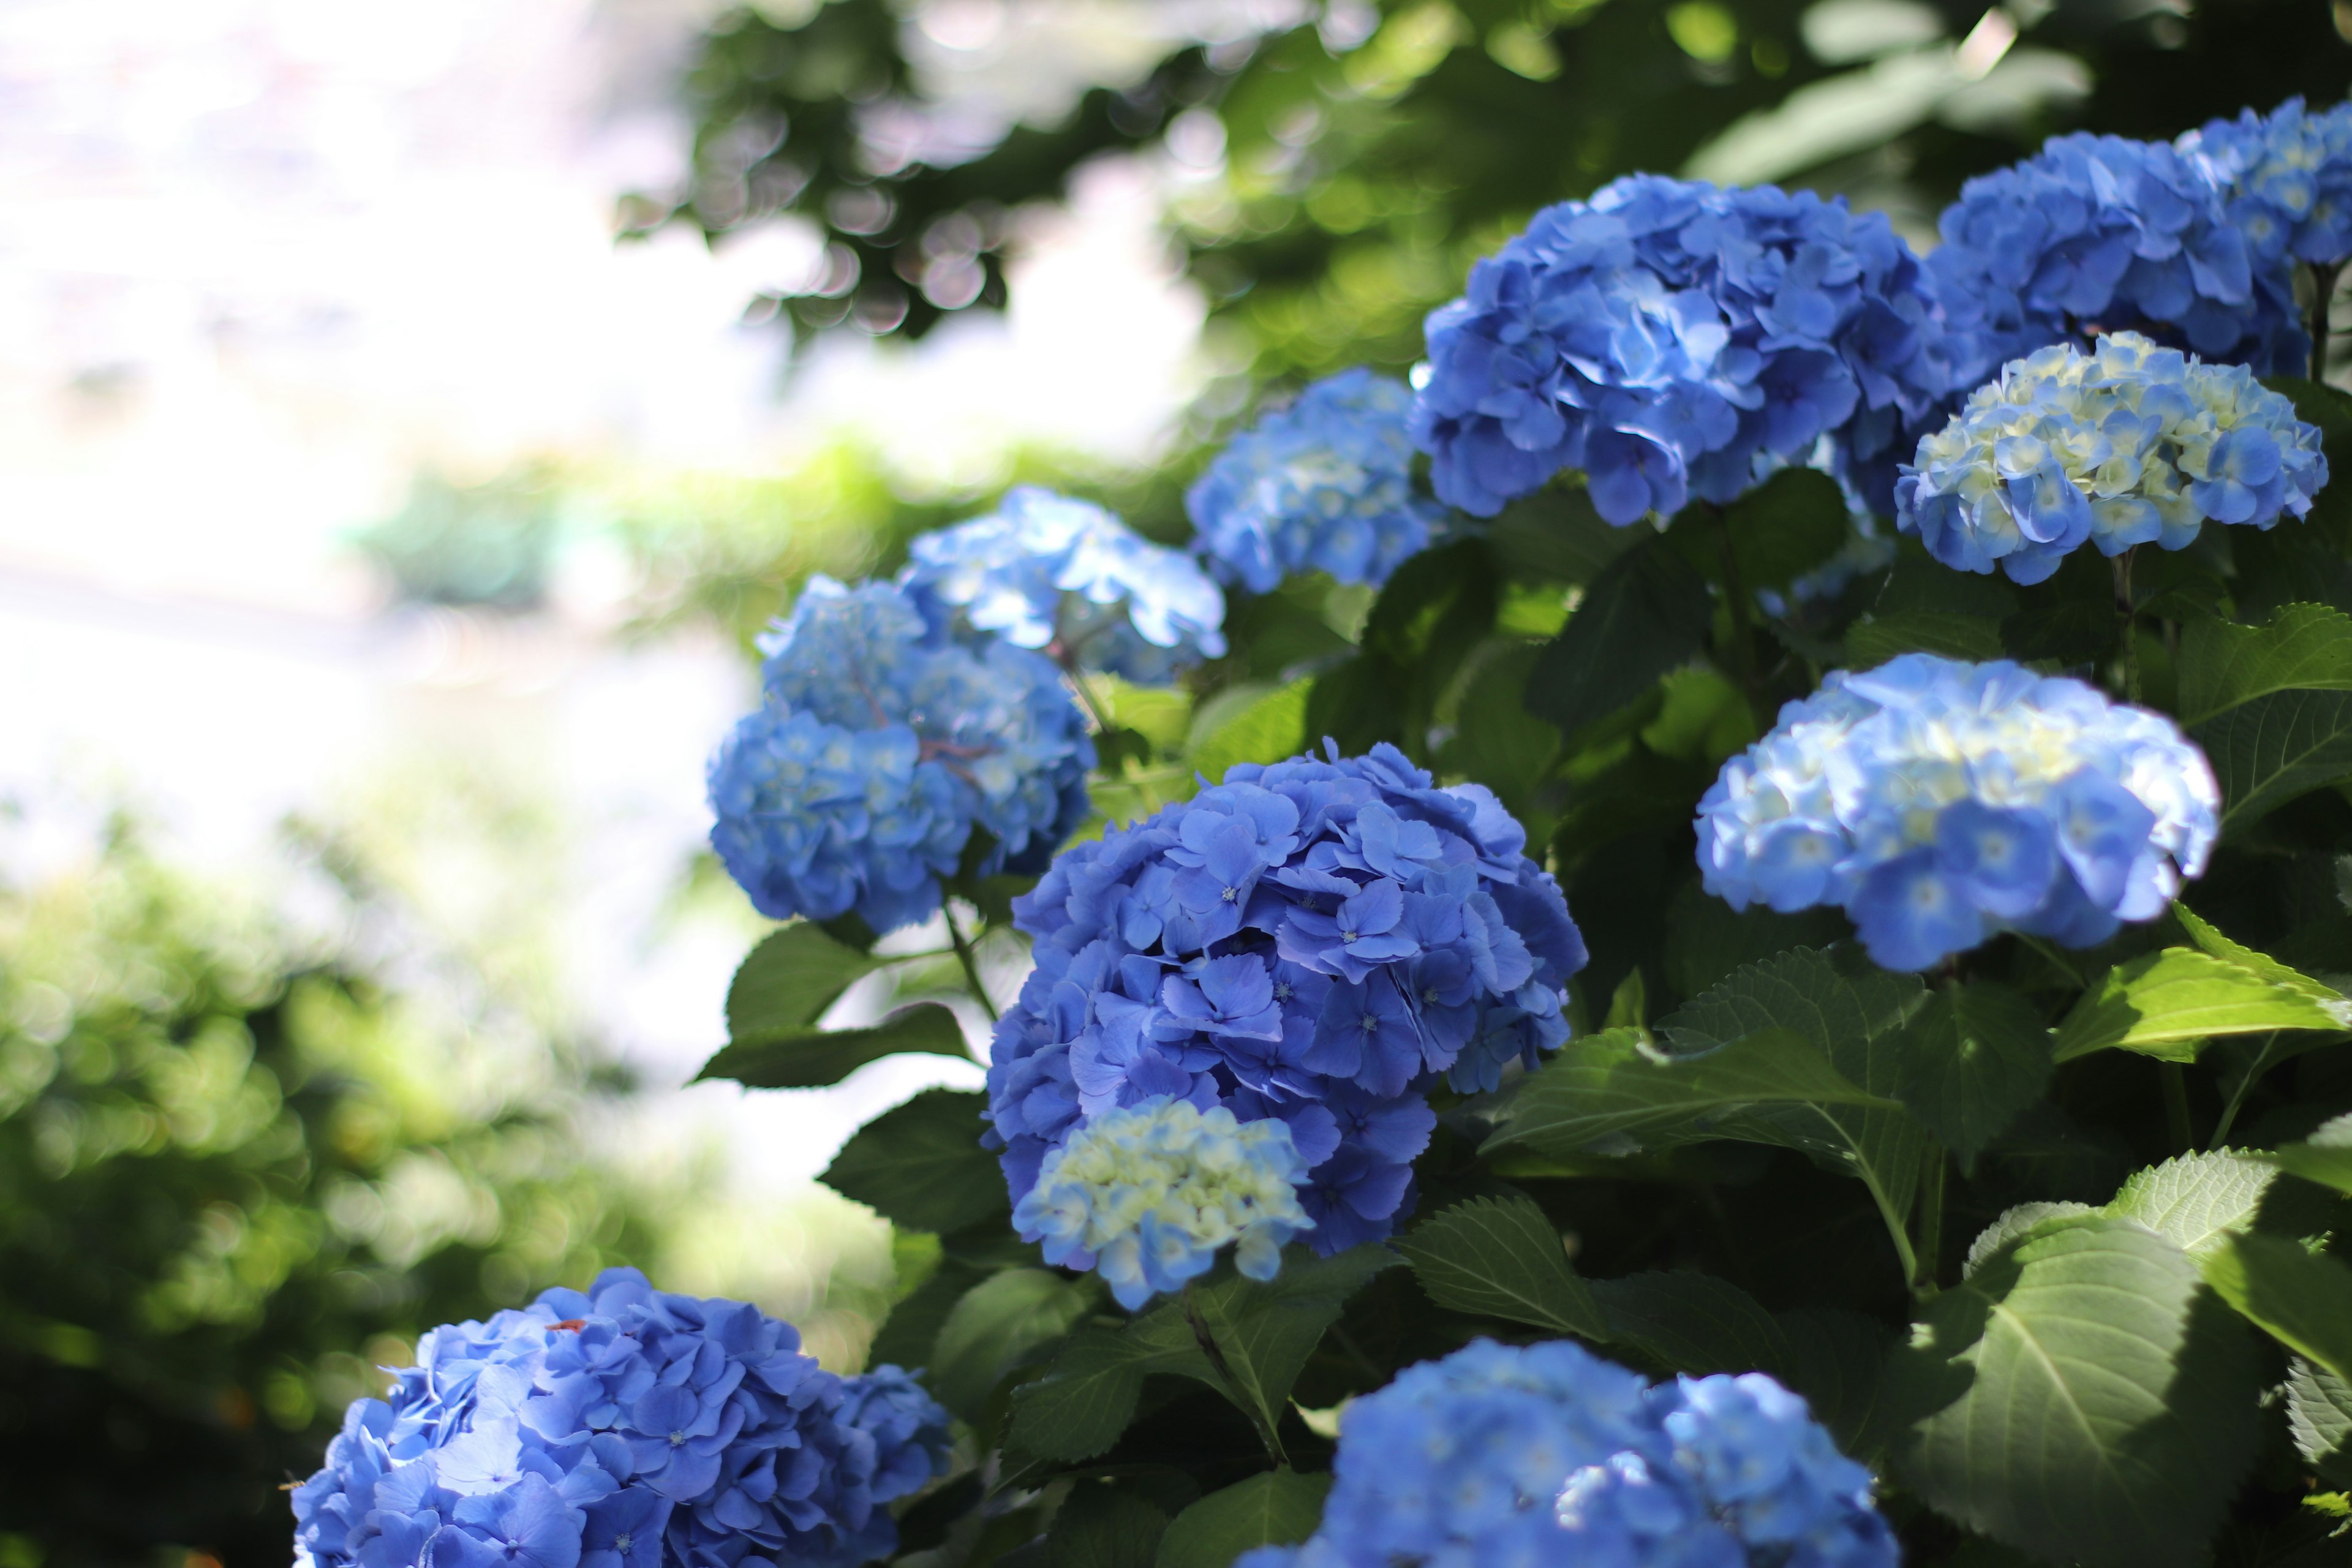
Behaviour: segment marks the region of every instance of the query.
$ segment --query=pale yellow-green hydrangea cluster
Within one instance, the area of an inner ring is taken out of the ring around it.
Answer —
[[[1251,1278],[1270,1279],[1278,1271],[1282,1245],[1314,1224],[1300,1205],[1295,1185],[1307,1172],[1286,1123],[1271,1119],[1243,1123],[1222,1106],[1203,1112],[1188,1101],[1159,1097],[1089,1118],[1045,1158],[1035,1184],[1016,1207],[1013,1222],[1024,1239],[1044,1244],[1044,1256],[1052,1265],[1095,1269],[1130,1310],[1207,1270],[1223,1246],[1235,1244],[1237,1267]]]
[[[2303,517],[2328,474],[2317,428],[2299,420],[2289,399],[2264,387],[2242,365],[2207,364],[2130,331],[2100,338],[2091,353],[2058,343],[2006,365],[1998,380],[1977,389],[1947,426],[1925,438],[1897,484],[1898,522],[1947,565],[1980,574],[2000,568],[2017,583],[2035,584],[2053,574],[2063,557],[2088,541],[2110,557],[2143,542],[2181,550],[2208,521],[2269,529],[2284,514]]]

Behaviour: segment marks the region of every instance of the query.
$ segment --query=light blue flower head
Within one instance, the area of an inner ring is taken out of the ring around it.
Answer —
[[[1311,384],[1289,405],[1265,413],[1251,429],[1235,437],[1187,491],[1186,507],[1199,535],[1195,546],[1221,576],[1264,595],[1295,573],[1320,569],[1342,583],[1382,584],[1400,563],[1425,547],[1443,521],[1444,510],[1416,492],[1412,473],[1414,454],[1406,424],[1413,395],[1404,384],[1359,367]]]
[[[1040,650],[1073,668],[1098,670],[1142,685],[1166,685],[1180,669],[1225,652],[1223,594],[1186,553],[1149,542],[1100,506],[1034,487],[1009,491],[994,512],[913,540],[910,563],[897,579],[937,630],[998,635],[1019,647]]]
[[[1939,220],[1943,242],[1927,263],[1952,330],[1954,389],[1983,383],[2002,364],[2054,342],[2083,342],[2098,331],[2136,331],[2219,362],[2249,364],[2259,374],[2299,373],[2309,350],[2285,267],[2255,252],[2227,210],[2226,191],[2211,162],[2167,145],[2081,133],[2051,139],[2032,159],[1968,182]]]
[[[1727,764],[1698,806],[1698,856],[1705,889],[1739,910],[1759,902],[1783,912],[1831,904],[1846,910],[1874,961],[1890,970],[1917,971],[2011,929],[2082,948],[2105,940],[2123,921],[2156,919],[2186,879],[2201,874],[2218,832],[2220,793],[2206,758],[2162,715],[2113,702],[2087,684],[2001,661],[1978,665],[1913,653],[1862,674],[1832,671],[1816,695],[1785,705],[1772,731]]]
[[[824,576],[812,578],[788,620],[764,639],[763,702],[720,747],[708,769],[714,849],[762,914],[830,919],[853,910],[878,932],[921,921],[940,907],[940,878],[953,873],[975,828],[994,841],[982,870],[1038,871],[1087,813],[1086,777],[1097,755],[1076,703],[1050,659],[992,637],[967,644],[936,638],[906,591],[887,582],[848,587]]]
[[[1234,1245],[1238,1269],[1253,1279],[1270,1279],[1279,1271],[1281,1247],[1314,1225],[1299,1205],[1295,1186],[1308,1172],[1284,1122],[1270,1118],[1242,1124],[1223,1106],[1204,1111],[1185,1100],[1157,1097],[1092,1118],[1045,1156],[1037,1182],[1014,1209],[1013,1224],[1024,1241],[1041,1242],[1048,1264],[1097,1271],[1129,1310],[1206,1271],[1223,1247]]]
[[[1388,1568],[1398,1562],[1489,1565],[1578,1563],[1602,1568],[1740,1568],[1769,1563],[1815,1568],[1894,1568],[1900,1554],[1890,1527],[1872,1504],[1869,1471],[1841,1454],[1800,1398],[1763,1373],[1678,1380],[1655,1385],[1565,1341],[1513,1348],[1481,1340],[1443,1360],[1416,1366],[1346,1407],[1321,1526],[1304,1546],[1265,1549],[1240,1558],[1235,1568]]]
[[[1999,568],[2019,584],[2041,583],[2066,555],[2088,542],[2110,557],[2144,542],[2176,551],[2192,542],[2206,521],[2270,530],[2283,515],[2304,517],[2329,474],[2317,428],[2298,419],[2291,400],[2263,386],[2244,366],[2207,364],[2130,331],[2099,338],[2092,353],[2057,343],[2003,367],[2000,379],[1978,389],[1945,428],[1924,438],[1896,483],[1899,527],[1918,533],[1932,556],[1954,568],[1982,573]]]
[[[1413,412],[1413,437],[1431,456],[1438,497],[1481,517],[1568,470],[1583,470],[1596,510],[1613,525],[1678,510],[1691,495],[1727,503],[1777,468],[1820,461],[1835,469],[1882,510],[1904,436],[1932,413],[1948,387],[1941,321],[1916,258],[1881,215],[1853,215],[1843,202],[1768,187],[1727,190],[1651,174],[1612,181],[1590,199],[1547,207],[1496,256],[1473,266],[1466,294],[1427,320],[1428,367]]]
[[[1229,769],[1223,781],[1145,821],[1070,847],[1013,907],[1017,925],[1034,938],[1035,968],[994,1034],[988,1083],[992,1132],[1015,1205],[1027,1205],[1055,1152],[1105,1116],[1150,1102],[1227,1110],[1245,1127],[1271,1119],[1283,1124],[1302,1165],[1297,1184],[1310,1245],[1325,1255],[1387,1236],[1412,1203],[1412,1166],[1435,1125],[1426,1091],[1442,1080],[1465,1091],[1496,1087],[1507,1063],[1534,1064],[1568,1037],[1562,992],[1587,953],[1555,881],[1524,854],[1525,831],[1486,790],[1474,784],[1444,788],[1385,743],[1365,757],[1306,758]]]
[[[2228,196],[2230,216],[2256,254],[2269,258],[2284,255],[2307,263],[2335,267],[2352,258],[2352,103],[2341,103],[2314,114],[2299,97],[2287,100],[2266,117],[2246,109],[2234,120],[2215,120],[2179,139],[2183,153],[2206,160],[2217,174]]]
[[[887,1502],[918,1489],[947,1468],[950,1416],[901,1370],[886,1366],[865,1377],[837,1378],[801,1353],[795,1331],[744,1303],[659,1293],[634,1268],[603,1272],[588,1292],[551,1289],[529,1307],[428,1331],[385,1398],[354,1402],[321,1469],[292,1492],[297,1568],[644,1568],[729,1560],[747,1543],[772,1563],[846,1568],[890,1554],[898,1538]]]

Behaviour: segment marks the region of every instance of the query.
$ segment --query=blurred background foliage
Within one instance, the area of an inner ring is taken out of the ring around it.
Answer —
[[[712,1202],[714,1170],[635,1166],[605,1151],[626,1121],[631,1085],[587,1043],[558,1030],[512,952],[476,958],[439,940],[399,890],[401,858],[314,827],[300,832],[317,874],[299,924],[231,890],[179,875],[147,853],[133,823],[117,816],[86,860],[20,880],[0,867],[0,1561],[19,1563],[278,1563],[289,1550],[280,1483],[310,1471],[348,1401],[378,1388],[381,1366],[404,1364],[423,1327],[479,1315],[619,1261],[657,1268],[687,1288],[767,1298],[805,1327],[812,1349],[836,1366],[858,1364],[892,1279],[887,1232],[849,1205],[817,1194],[793,1213],[751,1216]]]

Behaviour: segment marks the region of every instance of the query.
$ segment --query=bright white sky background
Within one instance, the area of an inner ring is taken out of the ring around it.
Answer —
[[[436,766],[467,769],[546,807],[561,847],[549,921],[582,1014],[661,1085],[678,1085],[721,1038],[720,999],[746,930],[653,921],[702,830],[702,759],[749,697],[745,674],[716,644],[692,637],[626,651],[610,643],[614,564],[588,552],[566,563],[552,615],[506,626],[446,614],[390,614],[342,538],[396,509],[419,466],[481,478],[538,455],[761,473],[851,426],[925,479],[979,477],[1016,439],[1140,457],[1199,383],[1199,303],[1167,273],[1146,174],[1107,168],[1029,247],[1010,320],[959,322],[911,354],[832,342],[783,390],[776,336],[738,324],[747,297],[806,262],[781,233],[710,253],[684,233],[620,247],[610,237],[615,194],[671,180],[685,140],[665,90],[701,8],[689,0],[0,0],[0,796],[118,787],[155,814],[173,856],[223,872],[260,864],[286,812],[334,813]],[[677,1139],[729,1138],[754,1190],[778,1191],[818,1171],[856,1121],[954,1066],[879,1063],[837,1091],[759,1098],[717,1084],[664,1096],[656,1122]],[[1144,1],[1064,5],[1053,37],[1092,59],[1044,56],[1022,13],[987,0],[948,0],[919,44],[937,69],[1021,88],[1150,56],[1171,13]],[[498,903],[486,869],[456,855],[436,887],[454,920]]]

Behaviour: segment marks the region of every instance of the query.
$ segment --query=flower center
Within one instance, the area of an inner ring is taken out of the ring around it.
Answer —
[[[1358,940],[1360,932],[1351,929],[1343,929],[1339,933],[1343,942],[1351,943]]]
[[[612,1549],[617,1552],[627,1553],[632,1548],[632,1536],[626,1532],[614,1536]]]
[[[1381,1020],[1377,1016],[1368,1013],[1361,1018],[1361,1026],[1368,1033],[1377,1033],[1381,1026]]]
[[[1237,901],[1239,894],[1236,887],[1227,886],[1222,889],[1222,900],[1229,903]]]
[[[674,1430],[669,1436],[669,1442],[674,1447],[681,1447],[687,1440],[687,1435],[681,1430]]]

